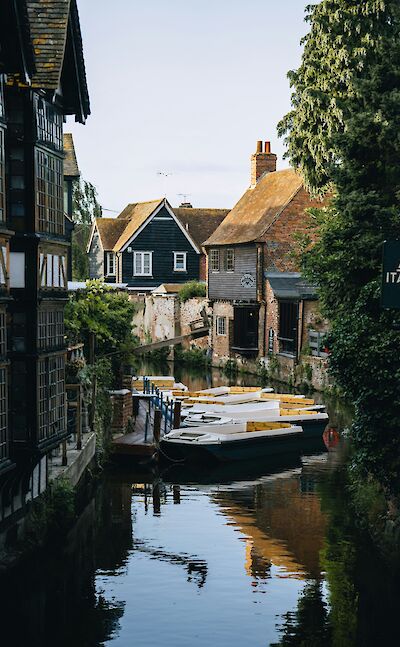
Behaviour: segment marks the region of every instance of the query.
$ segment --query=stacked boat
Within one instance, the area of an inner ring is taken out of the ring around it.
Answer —
[[[264,389],[260,387],[218,387],[194,392],[171,388],[167,396],[181,401],[182,419],[181,429],[174,429],[163,437],[160,446],[163,454],[173,459],[212,457],[222,460],[240,460],[273,455],[301,447],[306,439],[321,438],[328,420],[324,407],[301,395],[273,393],[273,389]]]

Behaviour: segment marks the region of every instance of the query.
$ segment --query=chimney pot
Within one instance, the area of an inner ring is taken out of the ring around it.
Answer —
[[[261,177],[268,173],[275,172],[276,168],[277,156],[271,152],[271,145],[270,141],[263,142],[258,140],[256,152],[251,155],[251,187],[254,188]]]

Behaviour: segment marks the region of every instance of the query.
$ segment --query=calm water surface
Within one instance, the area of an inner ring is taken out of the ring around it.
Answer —
[[[3,635],[9,636],[6,645],[68,645],[79,647],[157,647],[211,647],[266,647],[272,645],[343,647],[398,645],[397,619],[400,611],[398,572],[386,566],[370,546],[367,536],[355,526],[343,481],[346,448],[342,441],[328,448],[321,443],[311,454],[274,464],[258,463],[210,468],[197,474],[182,467],[171,467],[161,472],[109,470],[104,474],[94,496],[88,502],[62,550],[56,547],[22,566],[17,572],[0,580]],[[339,428],[346,422],[346,412],[332,405],[331,420]],[[185,382],[202,377],[186,376]]]

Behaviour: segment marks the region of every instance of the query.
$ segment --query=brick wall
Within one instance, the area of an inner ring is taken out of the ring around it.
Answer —
[[[320,207],[324,205],[319,199],[311,200],[307,191],[302,188],[288,205],[282,212],[275,222],[268,230],[265,236],[266,246],[266,254],[265,265],[266,269],[272,268],[282,271],[296,271],[298,268],[292,256],[292,252],[295,246],[295,234],[301,234],[312,235],[315,239],[315,232],[310,229],[311,220],[310,216],[305,210],[311,207]]]
[[[125,432],[129,421],[132,416],[132,397],[131,390],[127,389],[122,389],[117,391],[111,391],[110,394],[113,410],[113,414],[111,428],[112,433]]]
[[[213,362],[217,364],[227,361],[230,357],[230,348],[232,344],[233,322],[234,312],[232,304],[230,302],[222,301],[215,301],[213,305],[212,325],[210,333],[210,339],[212,351]],[[216,335],[216,317],[226,317],[226,335]]]

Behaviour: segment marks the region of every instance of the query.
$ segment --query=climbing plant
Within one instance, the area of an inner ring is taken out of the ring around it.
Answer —
[[[383,240],[400,238],[400,110],[400,5],[395,0],[370,0],[366,3],[347,0],[324,0],[306,9],[310,31],[303,41],[304,49],[300,68],[289,74],[292,90],[292,109],[279,124],[279,131],[286,139],[290,162],[300,170],[310,191],[321,195],[329,192],[329,206],[312,210],[312,227],[318,227],[319,239],[315,245],[311,245],[312,236],[303,241],[302,258],[304,273],[318,285],[323,314],[332,322],[328,345],[331,351],[330,367],[337,383],[355,404],[356,412],[353,434],[357,448],[357,459],[368,470],[376,473],[390,491],[398,489],[400,470],[400,355],[397,351],[400,317],[396,311],[383,311],[380,302],[380,277]]]

